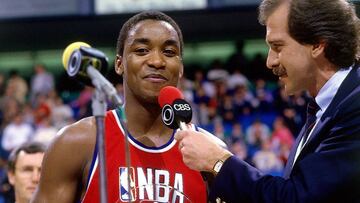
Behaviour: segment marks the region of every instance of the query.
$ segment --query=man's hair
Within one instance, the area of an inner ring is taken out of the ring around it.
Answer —
[[[291,37],[301,44],[316,44],[321,42],[325,42],[325,57],[332,63],[339,67],[347,67],[354,63],[358,59],[359,49],[359,41],[360,26],[359,19],[357,18],[354,6],[345,0],[264,0],[259,7],[259,22],[264,25],[269,17],[279,5],[285,2],[289,2],[288,29]]]
[[[21,145],[13,150],[11,152],[9,156],[7,165],[8,169],[8,171],[13,172],[15,171],[17,159],[18,159],[18,155],[19,155],[21,151],[23,151],[28,154],[43,153],[45,152],[46,148],[42,143],[36,142],[29,142],[31,143],[26,143]]]
[[[117,54],[121,56],[123,55],[125,40],[127,39],[129,31],[136,25],[140,22],[146,20],[164,21],[170,24],[176,31],[178,35],[180,43],[180,50],[181,56],[183,53],[183,38],[181,30],[177,24],[172,18],[165,14],[161,12],[157,11],[144,11],[132,17],[128,20],[125,23],[122,27],[119,34],[117,42]]]

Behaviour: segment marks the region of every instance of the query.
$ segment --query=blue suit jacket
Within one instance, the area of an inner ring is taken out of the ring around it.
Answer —
[[[298,137],[289,156],[289,161],[285,169],[284,177],[276,177],[263,174],[253,167],[244,162],[234,157],[229,158],[224,164],[219,174],[215,179],[211,188],[209,200],[214,203],[218,197],[227,203],[260,202],[315,202],[360,202],[360,70],[358,66],[353,68],[341,85],[338,91],[317,125],[314,129],[312,135],[292,167],[291,164],[294,159],[296,148],[300,140],[301,136]]]

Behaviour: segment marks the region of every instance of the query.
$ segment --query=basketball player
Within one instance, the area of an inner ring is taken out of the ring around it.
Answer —
[[[123,26],[118,37],[116,62],[115,67],[116,73],[123,76],[125,100],[123,109],[117,109],[107,112],[105,120],[105,132],[108,192],[108,202],[126,202],[130,200],[134,202],[148,201],[167,202],[191,202],[202,203],[207,202],[206,186],[199,172],[191,170],[183,163],[178,144],[173,138],[175,131],[166,127],[161,121],[161,109],[157,101],[160,89],[165,86],[177,86],[183,74],[183,65],[182,61],[183,43],[181,30],[175,22],[168,16],[160,12],[149,11],[138,14],[129,19]],[[50,146],[45,158],[39,188],[33,201],[42,203],[51,202],[99,202],[99,177],[96,146],[96,130],[94,117],[89,117],[82,120],[61,130],[59,138]],[[131,167],[128,172],[125,164],[124,139],[125,132],[130,136]],[[121,118],[121,111],[125,112],[126,120]],[[130,188],[127,187],[128,173],[130,177]]]

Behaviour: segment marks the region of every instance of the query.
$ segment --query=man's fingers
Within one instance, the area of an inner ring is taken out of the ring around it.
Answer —
[[[177,131],[174,137],[177,141],[181,141],[186,135],[186,133],[187,135],[186,130],[180,130],[178,131]]]

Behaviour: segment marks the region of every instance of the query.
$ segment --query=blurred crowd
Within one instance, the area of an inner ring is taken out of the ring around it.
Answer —
[[[196,65],[185,65],[185,75],[181,81],[180,87],[186,99],[193,107],[193,118],[192,122],[207,130],[227,143],[230,150],[237,156],[267,173],[280,176],[292,145],[305,120],[306,104],[309,98],[306,93],[289,96],[285,94],[284,88],[266,67],[264,57],[259,54],[249,61],[244,57],[242,50],[243,44],[239,41],[237,51],[224,62],[216,59],[207,67]],[[56,77],[41,64],[36,64],[32,75],[26,79],[15,70],[5,73],[0,73],[0,202],[12,202],[12,192],[6,176],[6,163],[10,152],[21,144],[33,141],[40,142],[47,145],[56,137],[59,129],[84,117],[92,115],[91,110],[91,97],[94,90],[90,87],[84,86],[72,87],[72,83],[66,76]],[[123,98],[123,88],[121,78],[110,71],[109,75],[110,81],[114,83],[119,95]],[[109,109],[115,107],[109,103]]]

